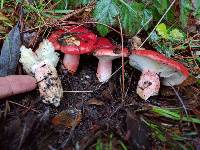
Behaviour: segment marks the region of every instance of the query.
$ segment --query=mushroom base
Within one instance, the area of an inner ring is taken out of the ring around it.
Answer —
[[[56,69],[51,63],[46,60],[43,61],[37,64],[32,67],[35,72],[34,71],[35,78],[37,81],[39,88],[40,96],[43,102],[48,104],[52,104],[57,107],[58,106],[60,105],[60,101],[63,96],[63,90],[62,85],[57,73]]]
[[[63,61],[64,66],[69,72],[73,74],[74,73],[77,71],[79,65],[80,55],[65,54]]]
[[[156,95],[158,95],[160,87],[160,82],[159,75],[156,73],[149,70],[144,70],[142,73],[142,74],[138,83],[137,89],[137,93],[142,99],[146,100],[150,97]]]
[[[112,72],[112,61],[108,60],[105,60],[99,59],[97,71],[97,75],[96,73],[98,79],[100,82],[104,82],[108,80],[111,76]]]

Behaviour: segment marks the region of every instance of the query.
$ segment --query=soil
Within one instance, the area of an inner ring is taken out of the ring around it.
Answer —
[[[103,84],[98,81],[96,77],[96,71],[98,60],[92,56],[87,55],[85,56],[81,56],[81,60],[79,68],[76,74],[72,75],[63,69],[61,62],[58,66],[59,73],[62,83],[64,91],[88,91],[90,92],[72,93],[65,92],[60,106],[56,108],[56,107],[47,105],[41,102],[40,99],[38,90],[33,91],[28,93],[15,96],[7,99],[9,101],[19,103],[24,106],[27,106],[28,108],[21,107],[12,103],[8,103],[11,110],[5,113],[5,108],[8,109],[4,101],[1,102],[1,107],[2,113],[5,117],[1,121],[1,138],[0,147],[4,149],[12,149],[18,147],[18,149],[31,149],[29,150],[38,149],[58,149],[63,147],[76,146],[77,142],[81,142],[85,137],[89,136],[89,137],[86,143],[82,143],[81,147],[89,147],[97,142],[98,135],[95,139],[95,134],[100,131],[112,131],[122,139],[121,137],[125,137],[126,131],[125,125],[126,117],[126,112],[124,108],[118,110],[118,108],[121,104],[121,90],[122,86],[120,82],[121,74],[121,70],[116,73],[109,82]],[[54,126],[51,121],[54,116],[64,110],[72,110],[76,112],[76,110],[81,111],[81,119],[80,123],[76,125],[75,129],[70,128],[66,128],[66,126]],[[129,78],[132,73],[132,69],[128,66],[125,73],[126,83],[130,90],[127,94],[126,103],[132,102],[135,106],[139,106],[136,101],[137,95],[131,89],[136,86],[136,82],[132,82]],[[113,60],[113,71],[119,68],[121,63],[121,59]],[[32,110],[38,110],[36,112]],[[16,128],[18,128],[16,132]]]

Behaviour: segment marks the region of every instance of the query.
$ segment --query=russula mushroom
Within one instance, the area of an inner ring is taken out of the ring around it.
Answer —
[[[53,45],[56,50],[59,50],[65,54],[64,56],[63,63],[66,69],[71,73],[75,73],[77,69],[79,64],[80,54],[82,54],[89,53],[93,51],[93,47],[96,42],[96,35],[84,27],[82,26],[69,26],[65,28],[67,30],[58,30],[52,33],[48,39]]]
[[[99,37],[95,46],[95,51],[93,55],[97,57],[99,60],[97,70],[97,77],[100,82],[104,82],[108,80],[111,76],[112,72],[112,60],[113,60],[122,56],[122,53],[120,48],[118,48],[111,43],[111,41],[105,38]],[[129,49],[125,48],[123,50],[123,56],[126,57],[128,56],[128,50]]]
[[[142,99],[146,100],[151,96],[157,95],[159,91],[160,87],[160,80],[161,78],[161,83],[166,86],[172,86],[181,84],[189,75],[189,73],[186,67],[180,63],[170,59],[166,57],[162,54],[151,50],[135,50],[131,53],[133,54],[129,56],[129,61],[130,65],[139,70],[143,72],[138,83],[137,89],[137,93]]]
[[[35,54],[30,48],[28,49],[24,46],[20,47],[21,55],[20,61],[23,65],[23,67],[26,72],[30,74],[33,74],[38,84],[41,98],[44,103],[50,103],[57,107],[60,103],[60,99],[61,99],[63,95],[63,91],[60,79],[59,78],[55,67],[56,67],[58,60],[59,60],[58,53],[56,53],[52,44],[52,43],[47,40],[43,40],[42,44],[41,42],[39,46],[39,47],[35,52]]]

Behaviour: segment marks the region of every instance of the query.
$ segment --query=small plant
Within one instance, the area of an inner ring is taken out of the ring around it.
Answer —
[[[105,141],[105,138],[98,138],[96,144],[95,149],[98,150],[109,150],[116,149],[116,144],[117,144],[118,149],[117,147],[117,149],[126,150],[128,150],[127,146],[120,140],[117,140],[117,143],[113,143],[115,142],[114,141],[116,142],[115,137],[114,138],[113,134],[110,134],[108,138],[107,137],[107,141]]]
[[[180,30],[176,28],[167,28],[166,24],[162,23],[158,25],[155,32],[151,35],[152,46],[158,51],[162,53],[168,57],[174,56],[177,49],[177,45],[181,45],[183,46],[179,46],[179,50],[184,49],[185,49],[184,45],[185,43],[186,37],[185,33]]]

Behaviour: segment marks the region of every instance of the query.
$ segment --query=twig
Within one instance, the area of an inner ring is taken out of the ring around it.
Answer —
[[[18,103],[12,101],[8,101],[9,103],[17,105],[24,108],[29,109],[37,113],[40,113],[38,110],[28,107]]]
[[[91,22],[83,22],[83,24],[100,24],[105,26],[109,28],[119,34],[122,34],[120,32],[108,25],[103,23],[97,22],[93,22],[89,21]]]
[[[125,73],[124,66],[124,51],[123,46],[124,48],[123,44],[124,40],[123,39],[123,33],[121,24],[119,16],[118,15],[118,20],[120,29],[121,43],[122,59],[121,58],[122,66],[122,101],[124,101],[124,97],[125,87],[125,82],[124,79],[125,81],[124,74]]]
[[[139,29],[135,36],[137,36],[142,30],[152,19],[152,17],[150,17],[148,21]]]
[[[185,112],[186,115],[189,119],[189,115],[186,108],[185,104],[184,104],[182,99],[174,87],[168,82],[170,86],[173,90],[181,103]]]
[[[93,93],[95,91],[62,91],[65,93]]]
[[[129,81],[129,84],[126,91],[125,95],[125,99],[127,95],[130,87],[133,75],[133,71],[132,73]]]

